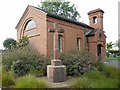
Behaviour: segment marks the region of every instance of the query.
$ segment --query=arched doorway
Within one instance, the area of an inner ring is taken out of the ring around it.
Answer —
[[[103,45],[99,44],[97,46],[97,51],[98,61],[101,61],[102,57],[102,53],[101,55],[102,52],[101,49],[102,51],[102,46]]]

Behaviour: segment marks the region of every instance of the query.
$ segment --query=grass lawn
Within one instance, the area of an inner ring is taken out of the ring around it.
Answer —
[[[116,57],[110,57],[112,56],[108,57],[107,56],[107,60],[120,60],[120,56]]]

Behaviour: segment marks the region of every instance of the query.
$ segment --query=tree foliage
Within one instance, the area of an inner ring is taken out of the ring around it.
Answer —
[[[6,49],[10,49],[14,46],[16,46],[16,40],[15,40],[11,38],[7,38],[3,43],[3,45]]]
[[[23,36],[21,39],[20,38],[18,42],[15,40],[11,38],[8,38],[3,42],[3,46],[7,49],[18,48],[23,47],[29,44],[29,41],[27,36]]]
[[[41,7],[40,8],[51,13],[62,16],[62,17],[71,19],[72,20],[78,20],[79,17],[80,19],[80,15],[76,9],[75,5],[74,4],[70,6],[70,2],[66,1],[68,2],[62,2],[61,0],[57,0],[57,2],[54,2],[54,0],[51,0],[51,2],[46,2],[48,0],[44,0],[46,1],[40,3],[42,4],[37,6]]]
[[[107,42],[107,51],[111,50],[113,45],[115,44],[113,42],[109,42],[108,44]]]

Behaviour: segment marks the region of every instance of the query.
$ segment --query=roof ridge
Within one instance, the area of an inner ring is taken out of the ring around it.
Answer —
[[[78,25],[85,26],[83,27],[94,29],[94,28],[86,24],[79,21],[74,20],[67,18],[63,17],[59,15],[54,14],[48,11],[42,9],[38,7],[32,6],[33,7],[44,12],[46,12],[48,16],[56,18],[62,20],[73,23]]]

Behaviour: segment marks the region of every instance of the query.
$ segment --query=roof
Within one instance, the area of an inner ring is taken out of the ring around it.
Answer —
[[[97,32],[98,31],[100,30],[94,29],[94,30],[90,30],[90,31],[86,33],[86,36],[94,36]]]
[[[98,8],[99,9],[92,10],[87,14],[89,15],[93,13],[100,12],[104,13],[104,11],[102,9]]]
[[[37,7],[32,6],[35,8],[39,10],[41,10],[47,13],[47,17],[48,16],[61,20],[71,23],[85,27],[85,28],[94,29],[94,28],[84,23],[73,20],[63,17],[59,15],[54,14],[47,11],[41,9]]]
[[[107,36],[105,35],[103,30],[99,29],[95,29],[88,31],[86,34],[85,33],[86,37],[97,35],[95,34],[100,31],[104,34],[105,38]]]

